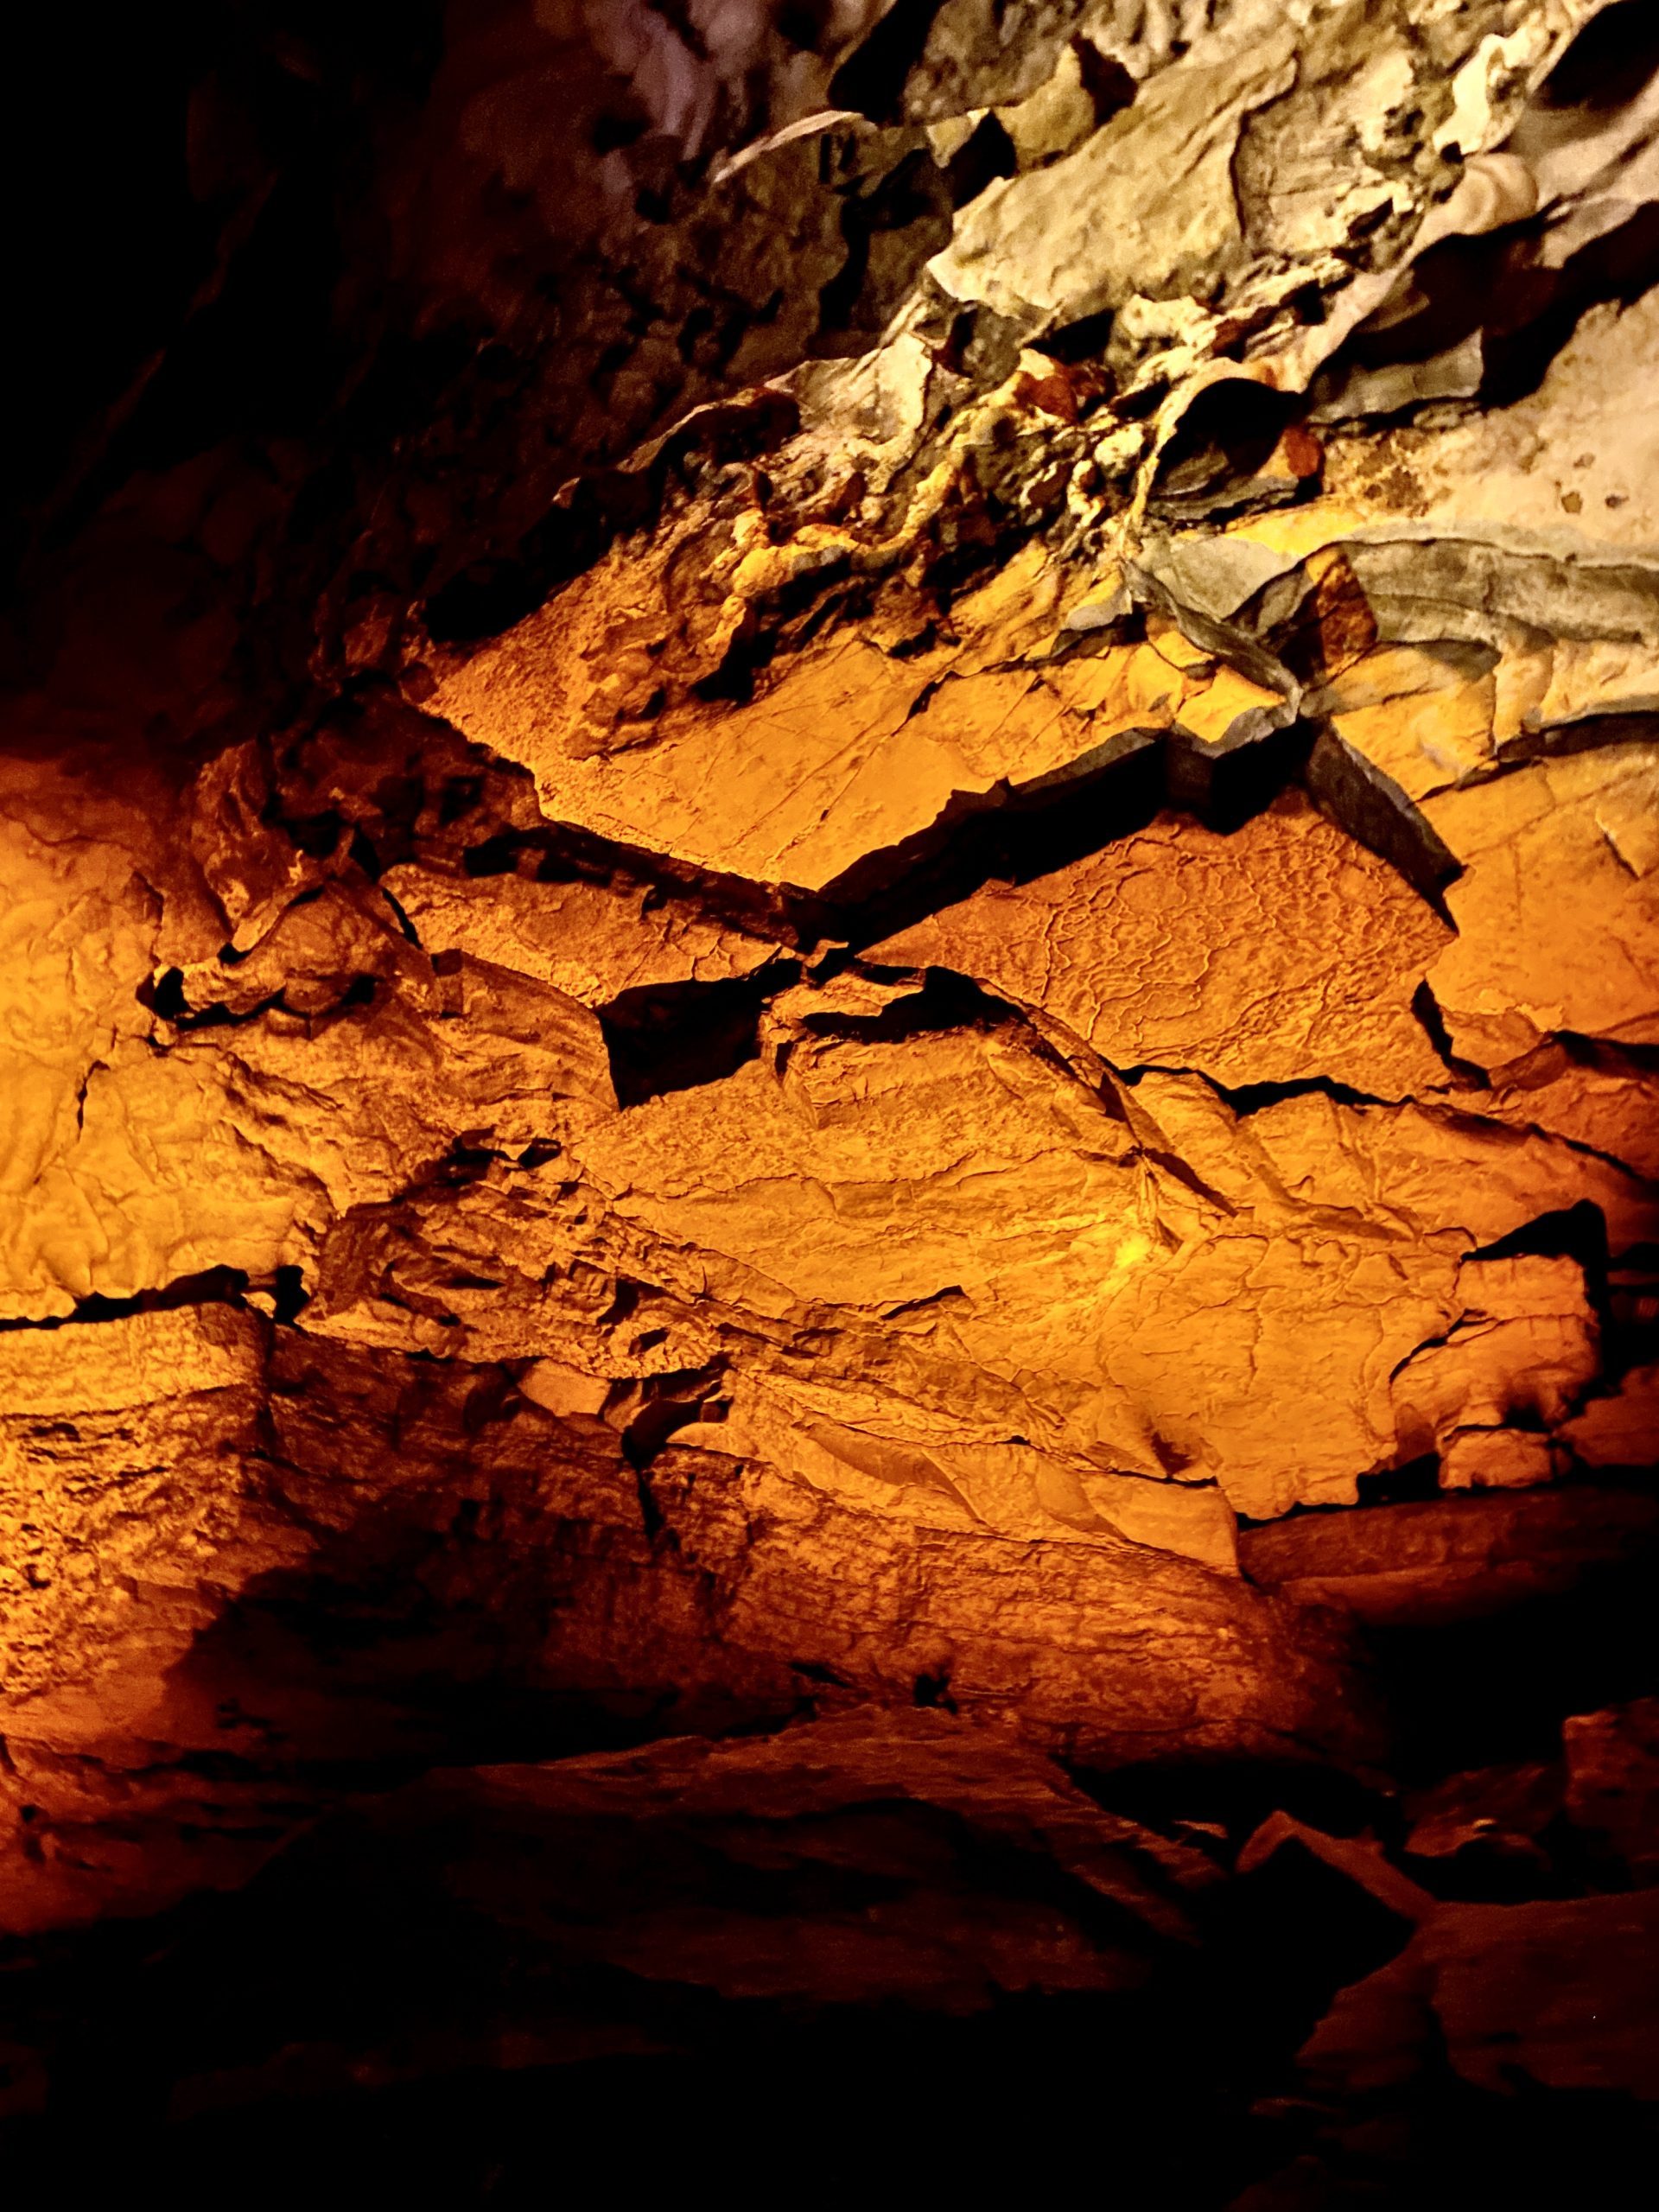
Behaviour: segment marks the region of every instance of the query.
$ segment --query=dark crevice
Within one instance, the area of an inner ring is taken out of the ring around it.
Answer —
[[[1263,1082],[1234,1088],[1208,1078],[1235,1114],[1242,1119],[1295,1098],[1316,1095],[1348,1107],[1396,1107],[1401,1102],[1368,1094],[1329,1077],[1317,1077],[1279,1082]]]
[[[360,973],[342,982],[338,996],[326,1006],[307,1007],[302,1014],[287,1006],[287,985],[240,1011],[219,1002],[193,1009],[184,996],[182,971],[175,968],[164,971],[158,978],[140,986],[137,995],[140,1001],[181,1033],[222,1028],[239,1028],[259,1023],[273,1013],[283,1013],[310,1025],[373,1003],[381,980],[370,973]]]
[[[1622,1557],[1563,1573],[1564,1588],[1443,1625],[1372,1629],[1367,1640],[1397,1719],[1396,1772],[1408,1783],[1514,1759],[1551,1758],[1559,1751],[1560,1724],[1571,1713],[1597,1711],[1650,1691],[1655,1678],[1651,1596],[1656,1536],[1652,1528],[1627,1535]]]
[[[1599,1280],[1605,1287],[1609,1262],[1609,1239],[1605,1216],[1599,1205],[1587,1198],[1566,1208],[1541,1214],[1470,1255],[1475,1259],[1497,1260],[1526,1255],[1549,1258],[1569,1257],[1580,1263],[1592,1283]]]
[[[1051,873],[1146,826],[1166,801],[1163,743],[1158,732],[1132,731],[1116,735],[1062,769],[1020,787],[1000,785],[987,794],[956,794],[931,824],[880,852],[869,854],[826,887],[823,899],[836,917],[835,931],[857,946],[868,944],[969,894],[991,878],[1021,882]]]
[[[1064,1763],[1071,1779],[1103,1809],[1135,1821],[1157,1833],[1192,1841],[1185,1830],[1195,1821],[1221,1827],[1230,1847],[1240,1845],[1274,1811],[1284,1811],[1332,1835],[1350,1836],[1375,1826],[1384,1813],[1386,1800],[1360,1777],[1304,1761],[1203,1758],[1179,1764],[1130,1764],[1106,1771],[1071,1759]]]
[[[916,1676],[912,1688],[912,1702],[917,1707],[940,1709],[954,1713],[957,1711],[957,1703],[950,1693],[950,1677],[947,1670],[936,1673],[921,1673]]]
[[[1561,758],[1631,745],[1652,746],[1659,738],[1659,714],[1645,712],[1592,715],[1524,733],[1503,742],[1499,750],[1497,770],[1471,781],[1491,781],[1504,772],[1541,759]]]
[[[519,537],[511,553],[484,556],[447,581],[424,604],[427,633],[438,644],[472,645],[499,634],[541,607],[556,589],[594,565],[618,538],[651,528],[659,518],[671,487],[702,465],[716,467],[758,459],[778,446],[799,426],[798,404],[790,394],[767,387],[731,401],[710,404],[662,441],[643,467],[611,467],[575,478],[560,490],[543,518]]]
[[[917,1036],[973,1027],[993,1028],[1026,1021],[1023,1010],[992,994],[970,978],[946,968],[929,967],[920,988],[906,994],[872,1016],[810,1014],[803,1017],[801,1027],[811,1034],[870,1043],[893,1044]],[[865,971],[879,981],[899,981],[902,971],[871,967]]]
[[[391,908],[401,932],[407,942],[417,949],[421,949],[421,941],[417,931],[404,907],[394,896],[382,885],[378,887],[382,896]]]
[[[54,1330],[67,1326],[116,1320],[145,1313],[177,1310],[195,1306],[218,1303],[244,1308],[252,1280],[245,1271],[226,1266],[218,1266],[175,1279],[170,1284],[123,1297],[110,1297],[97,1292],[76,1300],[72,1313],[38,1319],[15,1318],[0,1319],[0,1331]],[[279,1269],[279,1277],[298,1277],[298,1268]]]
[[[1248,726],[1214,742],[1199,741],[1177,725],[1166,740],[1166,790],[1170,805],[1197,815],[1206,825],[1224,834],[1236,830],[1262,812],[1292,783],[1305,781],[1315,729],[1287,711],[1281,727]]]
[[[1349,1107],[1395,1107],[1401,1103],[1363,1092],[1329,1077],[1315,1077],[1230,1087],[1204,1068],[1149,1062],[1117,1071],[1120,1079],[1132,1087],[1150,1074],[1198,1077],[1223,1099],[1239,1118],[1245,1118],[1289,1100],[1309,1096],[1321,1096]]]
[[[704,868],[572,825],[547,822],[531,830],[504,830],[464,849],[459,857],[462,872],[472,879],[524,873],[543,882],[574,880],[645,887],[653,905],[677,899],[694,904],[701,917],[794,949],[833,933],[833,915],[823,901],[804,893]]]
[[[1103,309],[1039,336],[1032,340],[1034,349],[1066,365],[1077,365],[1096,359],[1106,352],[1116,321],[1116,310]]]
[[[624,992],[597,1010],[619,1104],[629,1108],[661,1095],[718,1081],[759,1056],[758,1023],[767,999],[800,979],[798,962],[773,961],[754,976],[707,983],[695,982],[639,987]]]
[[[829,105],[862,113],[876,123],[891,124],[902,119],[905,81],[921,57],[941,0],[895,0],[852,54],[837,68],[829,87]]]
[[[877,341],[895,305],[925,262],[946,244],[950,235],[953,192],[950,180],[938,169],[925,143],[916,146],[866,189],[847,191],[842,197],[840,223],[846,253],[840,270],[820,289],[819,327],[810,349],[818,357],[867,353]],[[877,251],[879,242],[903,233],[903,254]]]
[[[1540,108],[1555,112],[1581,107],[1597,117],[1607,114],[1637,97],[1659,68],[1659,23],[1648,0],[1618,0],[1618,4],[1605,8],[1578,33],[1534,99]]]
[[[279,1325],[291,1325],[309,1302],[311,1294],[305,1287],[302,1268],[295,1264],[280,1265],[275,1271],[273,1280],[273,1318]]]
[[[1378,1506],[1434,1499],[1444,1495],[1440,1487],[1440,1460],[1438,1453],[1431,1451],[1393,1467],[1357,1478],[1360,1507]]]
[[[1178,524],[1228,516],[1247,506],[1283,501],[1301,495],[1302,485],[1289,478],[1265,494],[1259,480],[1281,438],[1306,405],[1300,395],[1281,393],[1253,382],[1229,379],[1199,392],[1183,414],[1174,433],[1159,457],[1157,480],[1149,502],[1149,512]],[[1318,486],[1317,465],[1302,481],[1308,491]],[[1313,455],[1318,455],[1317,443],[1307,440]]]
[[[1389,862],[1449,925],[1451,918],[1445,904],[1444,892],[1461,874],[1460,865],[1425,817],[1397,784],[1327,725],[1320,729],[1307,759],[1304,781],[1312,798],[1350,835]]]
[[[949,162],[945,174],[953,207],[958,210],[969,203],[997,179],[1014,175],[1018,167],[1016,151],[1007,130],[993,112],[983,115],[968,138]],[[1008,364],[1010,372],[1014,365],[1012,359]]]
[[[1417,986],[1411,1001],[1411,1010],[1444,1065],[1463,1089],[1487,1090],[1491,1086],[1486,1071],[1455,1054],[1440,1007],[1427,979]]]
[[[614,1389],[607,1407],[606,1420],[620,1427],[622,1453],[641,1480],[642,1505],[648,1497],[647,1531],[654,1537],[664,1524],[664,1517],[645,1479],[652,1464],[680,1430],[698,1421],[722,1420],[730,1402],[719,1396],[726,1370],[721,1361],[703,1368],[656,1375]]]

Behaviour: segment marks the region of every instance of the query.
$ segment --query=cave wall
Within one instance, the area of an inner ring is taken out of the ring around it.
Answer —
[[[440,10],[183,13],[130,61],[143,98],[84,103],[79,185],[36,275],[58,348],[39,353],[35,439],[13,481],[0,800],[0,1718],[5,1927],[26,1935],[235,1888],[338,1796],[424,1772],[923,1707],[853,1774],[978,1724],[1023,1778],[1211,1762],[1379,1779],[1402,1751],[1373,1633],[1452,1622],[1478,1674],[1487,1616],[1650,1554],[1659,1414],[1659,426],[1651,396],[1659,261],[1659,40],[1632,0],[1024,0],[792,7],[509,0]],[[47,53],[41,131],[61,153],[69,58]],[[1430,1937],[1390,1971],[1428,2005]]]

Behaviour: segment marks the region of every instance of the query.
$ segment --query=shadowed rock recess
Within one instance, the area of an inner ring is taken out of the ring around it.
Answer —
[[[1647,0],[278,0],[41,27],[21,47],[10,188],[22,373],[0,556],[0,2148],[13,2175],[166,2160],[214,2200],[547,2204],[594,2164],[658,2184],[1031,2183],[1033,2160],[1115,2204],[1242,2212],[1622,2201],[1659,2144],[1659,22]]]

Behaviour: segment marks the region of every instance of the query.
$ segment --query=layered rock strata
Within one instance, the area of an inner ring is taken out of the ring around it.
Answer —
[[[311,137],[260,137],[270,75],[333,87],[339,56],[276,44],[203,75],[194,145],[220,260],[160,361],[112,401],[32,531],[0,769],[0,1718],[13,1836],[0,1894],[18,1933],[234,1888],[346,1789],[677,1736],[937,1707],[872,1739],[899,1775],[949,1741],[1065,1794],[1052,1754],[1093,1772],[1213,1758],[1335,1767],[1378,1787],[1401,1727],[1363,1635],[1467,1623],[1647,1557],[1659,1352],[1659,546],[1649,378],[1659,259],[1659,48],[1630,2],[945,5],[467,10]],[[1376,2014],[1416,2053],[1435,2018],[1462,2079],[1486,2090],[1484,1949],[1549,1959],[1637,1929],[1590,1894],[1430,1922],[1309,2046],[1342,2097],[1369,2094],[1351,2022]],[[259,338],[260,210],[327,188],[346,266],[321,322],[290,332],[294,395],[228,427],[205,409],[202,361]],[[585,1767],[448,1784],[486,1822],[571,1819]],[[673,1788],[766,1792],[772,1751],[703,1749]],[[1646,1872],[1601,1773],[1622,1722],[1564,1799]],[[1065,1937],[1065,1970],[997,1986],[1102,1990],[1100,1945]]]

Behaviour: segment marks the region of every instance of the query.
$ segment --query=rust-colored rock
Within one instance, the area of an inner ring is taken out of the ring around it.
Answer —
[[[1520,1866],[1526,1872],[1548,1874],[1548,1859],[1538,1839],[1562,1811],[1563,1780],[1559,1767],[1538,1763],[1522,1763],[1453,1775],[1408,1801],[1411,1824],[1404,1849],[1419,1860],[1484,1865],[1495,1860]]]
[[[1396,1961],[1342,1994],[1301,2055],[1313,2082],[1328,2090],[1374,2091],[1404,2086],[1440,2050],[1456,2075],[1474,2087],[1513,2096],[1524,2083],[1541,2089],[1619,2091],[1647,2101],[1659,2098],[1654,2024],[1656,1943],[1659,1943],[1659,1893],[1516,1905],[1451,1905],[1429,1918]]]
[[[1477,1618],[1539,1594],[1570,1588],[1589,1571],[1639,1554],[1659,1537],[1659,1503],[1645,1492],[1578,1487],[1408,1503],[1300,1517],[1241,1535],[1241,1562],[1250,1579],[1305,1603],[1336,1605],[1382,1625]]]
[[[1646,1467],[1659,1460],[1659,1366],[1649,1365],[1630,1370],[1612,1394],[1593,1398],[1560,1430],[1562,1439],[1580,1459],[1591,1465]]]
[[[1589,1834],[1598,1849],[1623,1866],[1637,1885],[1651,1882],[1659,1866],[1659,1699],[1647,1698],[1600,1713],[1570,1717],[1563,1725],[1562,1739],[1567,1777],[1566,1807],[1569,1818]]]
[[[747,2113],[817,2103],[886,2176],[884,2082],[939,2189],[1005,2118],[1028,2187],[1031,2110],[1086,2111],[1125,2200],[1211,2207],[1277,2166],[1319,2202],[1529,2197],[1595,2200],[1651,2097],[1652,1610],[1659,1338],[1659,504],[1655,503],[1659,50],[1635,0],[1417,0],[1287,10],[1274,0],[498,3],[300,17],[276,0],[250,22],[93,42],[13,102],[83,166],[87,233],[16,272],[29,315],[0,690],[0,1899],[7,1970],[0,2111],[41,2142],[152,2145],[236,2190],[253,2139],[314,2190],[330,2121],[357,2130],[378,2195],[539,2202],[590,2145],[700,2143],[740,2082]]]
[[[256,1768],[433,1751],[448,1739],[438,1676],[485,1695],[496,1680],[554,1712],[779,1719],[811,1700],[932,1695],[1099,1763],[1155,1753],[1173,1735],[1217,1750],[1327,1738],[1341,1757],[1374,1748],[1374,1723],[1338,1635],[1228,1578],[1100,1529],[1088,1542],[1044,1544],[899,1517],[761,1464],[671,1448],[641,1477],[613,1428],[590,1414],[552,1415],[513,1387],[511,1371],[362,1354],[213,1309],[114,1323],[130,1363],[103,1420],[67,1437],[60,1410],[78,1377],[9,1353],[8,1510],[12,1528],[39,1533],[7,1598],[7,1732],[15,1751],[101,1758],[118,1772],[149,1764],[154,1745],[235,1751]],[[313,1645],[365,1574],[402,1593],[393,1613],[424,1625],[370,1642],[353,1666],[326,1663]],[[42,1510],[54,1487],[74,1503]]]
[[[1051,1019],[1116,1066],[1191,1067],[1231,1088],[1322,1077],[1377,1096],[1404,1096],[1444,1086],[1447,1076],[1411,1006],[1426,969],[1446,940],[1443,925],[1392,872],[1305,804],[1287,798],[1228,837],[1173,817],[1057,874],[1025,885],[988,886],[972,899],[868,950],[872,963],[950,968]]]

